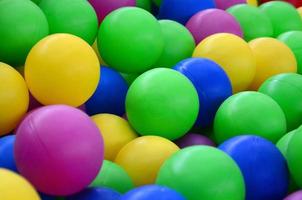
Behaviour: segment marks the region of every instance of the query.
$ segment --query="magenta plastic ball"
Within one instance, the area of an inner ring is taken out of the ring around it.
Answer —
[[[101,23],[106,16],[112,11],[122,7],[132,6],[136,6],[136,0],[89,0],[90,3],[94,8],[96,12],[98,17],[99,23]]]
[[[246,0],[215,0],[215,1],[217,8],[225,10],[234,5],[241,4],[246,4]]]
[[[243,37],[243,33],[239,23],[236,20],[232,15],[223,10],[217,9],[206,9],[208,10],[201,11],[196,14],[192,17],[190,19],[187,23],[186,26],[188,29],[192,34],[195,40],[196,45],[197,44],[204,39],[209,36],[218,33],[229,33],[237,35],[240,37]]]
[[[28,180],[41,192],[51,195],[70,195],[80,191],[90,184],[94,179],[98,173],[103,161],[103,140],[98,128],[90,118],[83,112],[75,108],[63,105],[44,106],[29,113],[21,123],[17,131],[14,151],[17,167],[20,173]]]
[[[189,133],[187,134],[181,138],[175,141],[176,144],[181,148],[190,147],[188,146],[203,145],[211,146],[215,147],[215,146],[214,142],[210,140],[210,139],[205,136],[199,134],[193,133]]]
[[[302,200],[302,190],[298,190],[300,191],[297,191],[291,194],[284,199],[285,200]]]

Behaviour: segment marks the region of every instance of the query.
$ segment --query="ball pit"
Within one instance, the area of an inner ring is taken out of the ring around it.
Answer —
[[[206,136],[194,133],[189,133],[187,134],[181,138],[180,138],[174,142],[181,148],[185,148],[191,146],[200,145],[215,146],[214,142],[212,141],[208,138]]]
[[[10,135],[0,138],[0,168],[5,168],[12,171],[17,172],[17,169],[14,156],[14,151],[15,135]]]
[[[69,200],[92,200],[96,199],[107,200],[119,200],[121,196],[119,193],[111,189],[105,188],[89,188],[84,190],[79,193],[66,198],[64,199]]]

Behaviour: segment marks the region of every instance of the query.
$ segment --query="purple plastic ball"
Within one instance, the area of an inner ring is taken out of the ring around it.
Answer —
[[[284,199],[285,200],[302,200],[302,190],[298,190],[300,191],[297,191],[291,194]]]
[[[225,10],[234,5],[241,4],[246,4],[246,0],[215,0],[216,6],[217,8]]]
[[[200,145],[215,146],[214,142],[210,140],[210,139],[205,136],[198,134],[193,133],[189,133],[187,134],[181,138],[175,141],[176,144],[181,148],[183,148],[196,145]]]

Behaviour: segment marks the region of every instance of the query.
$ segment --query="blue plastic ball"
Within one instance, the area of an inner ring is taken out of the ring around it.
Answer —
[[[176,21],[180,23],[185,24],[193,15],[202,10],[208,9],[211,8],[215,8],[215,4],[214,0],[163,0],[160,7],[159,12],[158,18],[161,19],[168,19]]]
[[[40,193],[40,196],[41,200],[55,200],[58,198],[54,197]]]
[[[81,192],[77,194],[67,197],[66,200],[119,200],[121,195],[117,192],[111,189],[107,188],[88,188],[86,189],[85,189]]]
[[[128,192],[119,199],[122,200],[185,200],[185,199],[182,195],[175,191],[169,188],[163,186],[153,185],[147,185],[145,186],[139,187],[132,190]]]
[[[223,69],[217,64],[213,61],[208,59],[200,58],[191,58],[184,60],[177,64],[174,69],[185,75],[192,82],[198,92],[200,105],[199,114],[195,125],[201,125],[203,128],[212,124],[217,110],[223,101],[227,98],[232,95],[232,88],[231,83],[227,75]]]
[[[92,115],[103,113],[108,113],[117,115],[121,116],[125,114],[125,99],[128,88],[127,84],[123,77],[116,71],[110,68],[101,66],[101,76],[100,81],[96,90],[92,97],[87,101],[85,105],[87,114]]]
[[[243,136],[239,136],[229,139],[218,147],[225,152],[235,160],[241,170],[242,174],[243,174],[246,186],[246,200],[281,200],[286,196],[289,184],[289,175],[286,160],[276,146],[268,140],[257,136],[247,135]]]
[[[1,138],[0,139],[0,168],[4,168],[17,172],[17,169],[14,157],[14,151],[15,135],[9,135]]]

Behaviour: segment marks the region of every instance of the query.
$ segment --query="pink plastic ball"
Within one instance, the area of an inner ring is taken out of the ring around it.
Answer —
[[[83,112],[75,108],[63,105],[44,106],[29,113],[21,123],[17,131],[14,151],[17,167],[20,173],[36,187],[41,192],[51,195],[68,195],[73,194],[82,190],[92,182],[98,173],[103,161],[104,152],[103,151],[103,140],[98,128],[90,118]]]
[[[285,200],[302,200],[302,190],[298,190],[300,191],[297,191],[291,194],[284,199]]]
[[[215,0],[217,8],[225,10],[234,5],[241,4],[246,4],[246,0]]]

